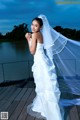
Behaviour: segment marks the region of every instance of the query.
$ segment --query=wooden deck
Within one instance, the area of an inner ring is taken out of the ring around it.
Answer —
[[[42,120],[44,119],[39,119],[32,117],[28,115],[26,109],[27,109],[27,105],[31,103],[32,103],[32,101],[35,96],[36,95],[34,90],[35,87],[32,81],[31,81],[23,86],[20,85],[22,84],[12,85],[13,86],[9,85],[11,86],[0,87],[0,112],[8,112],[9,114],[9,120]],[[66,107],[65,110],[66,111],[64,120],[80,120],[80,106],[73,106],[71,107]]]

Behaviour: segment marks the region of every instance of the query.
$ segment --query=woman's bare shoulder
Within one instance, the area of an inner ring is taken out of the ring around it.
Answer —
[[[32,33],[32,37],[36,37],[35,38],[37,37],[37,33]]]
[[[32,36],[32,37],[36,39],[38,43],[39,42],[42,43],[43,41],[43,37],[41,33],[42,32],[35,32],[37,33],[33,33]]]

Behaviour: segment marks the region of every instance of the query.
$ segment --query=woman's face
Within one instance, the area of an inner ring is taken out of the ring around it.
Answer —
[[[32,32],[36,32],[40,31],[40,27],[41,28],[37,20],[33,20],[35,21],[32,21],[31,28]]]

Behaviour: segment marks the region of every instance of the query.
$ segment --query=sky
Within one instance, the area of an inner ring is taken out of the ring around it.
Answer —
[[[2,34],[6,34],[6,33],[11,31],[13,29],[14,25],[18,25],[24,23],[28,24],[29,29],[30,29],[30,25],[33,18],[37,17],[38,15],[42,14],[46,15],[47,19],[48,19],[51,26],[53,27],[58,26],[63,26],[61,27],[66,28],[78,29],[79,31],[80,27],[80,3],[71,3],[72,0],[68,0],[69,2],[70,3],[65,3],[63,2],[68,1],[66,0],[0,0],[0,31]],[[80,0],[75,0],[78,1]]]

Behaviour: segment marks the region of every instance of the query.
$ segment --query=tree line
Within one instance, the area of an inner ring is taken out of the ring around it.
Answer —
[[[1,33],[0,34],[0,41],[20,41],[25,40],[25,33],[28,32],[29,32],[28,27],[29,26],[25,23],[23,23],[16,26],[17,25],[15,25],[12,31],[8,32],[4,35]],[[68,38],[78,41],[80,41],[80,30],[73,29],[67,28],[62,28],[61,26],[58,26],[54,27],[54,29],[62,34]]]
[[[59,32],[63,35],[67,37],[68,38],[78,41],[80,41],[80,30],[73,29],[67,28],[63,28],[60,26],[56,26],[54,29]]]
[[[12,31],[10,32],[8,32],[4,35],[3,36],[1,32],[0,35],[0,40],[3,41],[1,40],[6,41],[18,41],[25,40],[25,33],[28,32],[29,32],[27,25],[28,26],[26,23],[22,23],[22,24],[16,26],[16,24],[14,27]]]

